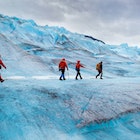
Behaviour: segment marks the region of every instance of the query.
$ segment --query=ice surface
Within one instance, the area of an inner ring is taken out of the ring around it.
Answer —
[[[0,112],[1,110],[0,116],[1,130],[0,134],[2,139],[17,140],[27,139],[28,140],[32,139],[33,136],[35,140],[43,140],[50,139],[54,140],[58,138],[63,140],[64,139],[93,139],[107,137],[104,139],[112,139],[116,137],[116,139],[134,138],[139,138],[139,119],[137,119],[139,117],[139,113],[136,113],[140,108],[140,103],[139,80],[134,78],[129,78],[129,82],[127,78],[120,78],[100,80],[92,78],[93,79],[84,79],[80,81],[76,81],[72,79],[68,79],[64,82],[56,79],[48,79],[36,77],[32,77],[28,79],[10,77],[12,78],[1,84],[0,91]],[[128,133],[128,135],[124,135],[124,131]],[[137,118],[135,118],[133,113],[135,113]]]
[[[70,32],[63,28],[44,26],[46,27],[38,26],[33,20],[25,20],[14,17],[12,18],[6,16],[0,15],[0,53],[7,69],[2,69],[1,73],[6,82],[0,84],[0,139],[5,140],[58,140],[127,140],[136,140],[140,139],[140,124],[139,120],[140,114],[140,93],[139,89],[140,75],[139,71],[140,69],[140,47],[131,47],[126,44],[122,44],[119,46],[105,44],[97,40],[93,40],[80,34]],[[66,58],[68,65],[70,71],[66,71],[66,81],[58,81],[59,77],[58,64],[61,58]],[[75,64],[77,60],[81,60],[81,63],[86,67],[81,69],[83,80],[75,80]],[[103,80],[95,79],[97,72],[95,69],[96,62],[103,61]]]

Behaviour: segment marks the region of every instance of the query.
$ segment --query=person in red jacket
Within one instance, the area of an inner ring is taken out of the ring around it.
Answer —
[[[61,75],[59,79],[60,80],[62,80],[63,77],[63,80],[67,80],[65,78],[64,72],[65,74],[65,69],[66,67],[68,71],[68,66],[64,57],[60,62],[59,65],[59,71],[61,71]]]
[[[1,58],[1,54],[0,56],[0,68],[1,70],[3,66],[6,70],[6,67],[3,62]],[[0,74],[0,82],[3,82],[4,81],[1,76],[1,72]]]
[[[80,63],[79,59],[76,64],[76,68],[75,68],[77,72],[75,79],[78,80],[78,74],[80,77],[81,80],[82,78],[82,77],[80,73],[80,68],[83,67],[83,68],[85,67],[81,64]]]

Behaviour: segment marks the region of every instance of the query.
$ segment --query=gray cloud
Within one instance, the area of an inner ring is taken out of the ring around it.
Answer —
[[[133,45],[140,45],[138,36],[140,35],[140,25],[139,27],[140,20],[139,16],[140,10],[140,1],[138,0],[86,0],[88,1],[82,0],[29,0],[31,1],[25,0],[20,1],[18,0],[5,0],[0,2],[0,13],[5,14],[11,16],[15,16],[26,19],[31,19],[35,20],[39,24],[43,25],[50,24],[48,25],[62,26],[74,32],[91,35],[99,39],[101,39],[105,42],[110,43],[120,44],[121,43],[126,42]]]

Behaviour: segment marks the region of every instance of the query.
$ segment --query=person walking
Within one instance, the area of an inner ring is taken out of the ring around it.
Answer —
[[[65,69],[66,67],[68,71],[68,66],[64,57],[59,63],[59,71],[61,71],[61,75],[59,79],[59,80],[66,80],[65,78],[65,74],[64,76],[65,72]],[[62,78],[63,78],[64,79],[62,79]]]
[[[0,68],[1,70],[3,66],[6,70],[6,67],[1,58],[1,54],[0,57]],[[3,82],[4,80],[1,75],[1,72],[0,74],[0,82]]]
[[[96,78],[100,75],[100,79],[102,79],[103,73],[103,68],[102,64],[103,62],[102,61],[96,65],[96,70],[98,71],[98,75],[97,73]]]
[[[79,59],[76,64],[76,68],[75,68],[77,72],[75,79],[78,80],[78,75],[80,78],[81,79],[82,79],[81,72],[80,74],[80,69],[81,67],[86,68],[81,64],[80,63]]]

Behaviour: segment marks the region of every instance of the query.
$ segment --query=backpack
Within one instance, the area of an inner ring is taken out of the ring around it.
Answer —
[[[96,70],[99,70],[100,68],[100,64],[98,64],[100,63],[96,64]]]

